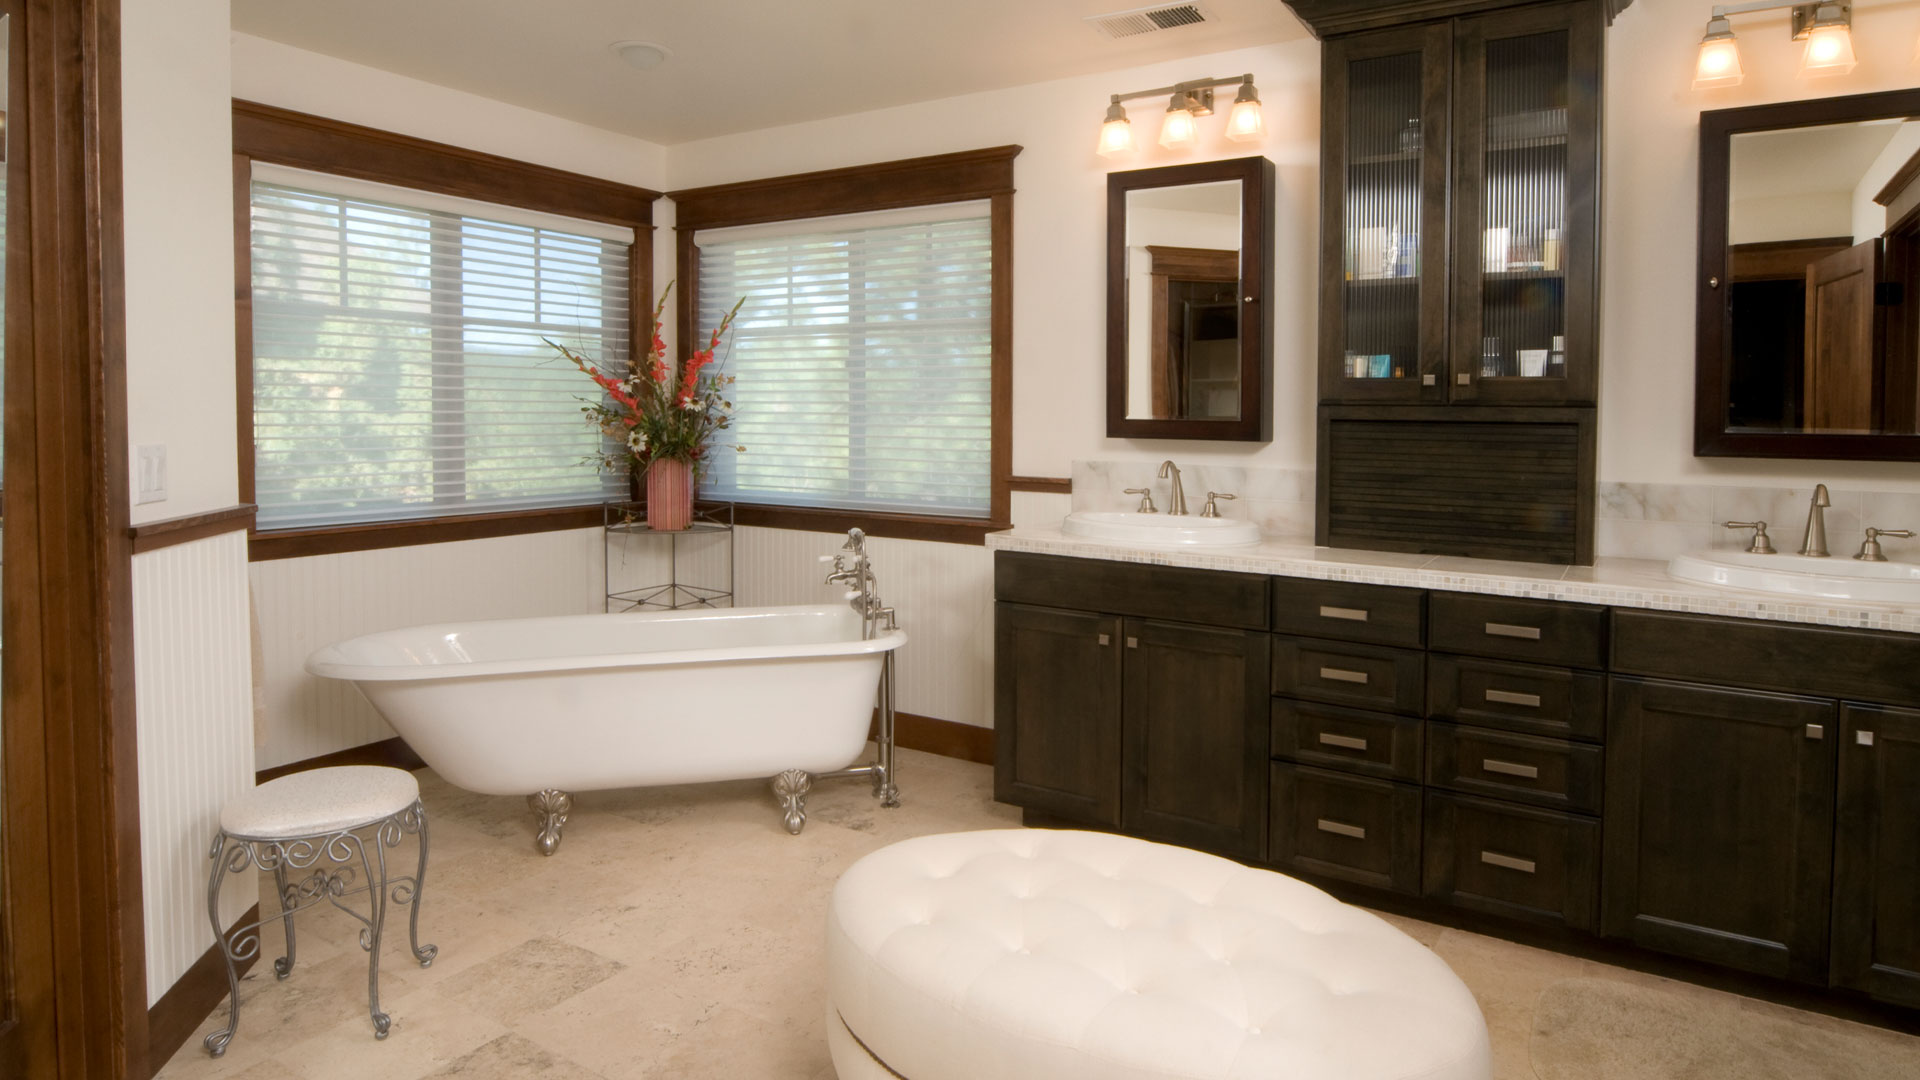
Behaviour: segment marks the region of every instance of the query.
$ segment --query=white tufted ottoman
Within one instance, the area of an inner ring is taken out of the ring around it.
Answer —
[[[1470,992],[1436,955],[1382,920],[1293,879],[1190,850],[1100,833],[1018,829],[927,836],[891,845],[862,858],[839,879],[828,914],[829,1045],[840,1080],[971,1080],[1270,1077],[1291,1080],[1488,1080],[1490,1065],[1486,1026]]]

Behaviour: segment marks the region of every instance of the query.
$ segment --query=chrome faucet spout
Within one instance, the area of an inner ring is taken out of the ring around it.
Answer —
[[[1158,474],[1159,478],[1171,480],[1168,516],[1183,516],[1188,514],[1179,468],[1169,459],[1161,464]]]
[[[1824,484],[1817,484],[1810,502],[1809,515],[1802,545],[1798,554],[1813,557],[1829,557],[1824,517],[1824,509],[1831,505],[1828,489]]]

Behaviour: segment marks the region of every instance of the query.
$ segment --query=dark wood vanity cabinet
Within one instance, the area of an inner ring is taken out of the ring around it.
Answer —
[[[1833,984],[1907,1006],[1920,1007],[1920,886],[1920,710],[1844,704],[1840,719],[1838,800],[1834,860],[1834,897],[1830,971]]]
[[[1107,828],[1250,860],[1263,856],[1268,808],[1269,644],[1265,577],[1003,552],[996,557],[996,798],[1053,819]],[[1101,609],[1090,611],[1054,606],[1083,604]]]

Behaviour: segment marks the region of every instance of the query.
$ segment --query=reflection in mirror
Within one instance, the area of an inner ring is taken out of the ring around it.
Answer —
[[[1851,122],[1734,133],[1729,153],[1727,278],[1728,372],[1727,430],[1734,432],[1790,432],[1836,434],[1913,434],[1920,414],[1920,337],[1915,332],[1920,297],[1920,122],[1896,116]]]
[[[1239,322],[1241,181],[1234,180],[1134,190],[1126,192],[1126,244],[1128,419],[1237,420],[1240,416],[1240,361]]]

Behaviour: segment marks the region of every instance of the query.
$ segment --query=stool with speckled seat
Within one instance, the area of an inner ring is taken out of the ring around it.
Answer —
[[[210,855],[213,861],[208,888],[209,916],[226,964],[231,1003],[228,1025],[206,1036],[205,1047],[215,1058],[223,1054],[237,1030],[239,1007],[236,963],[256,956],[261,946],[260,926],[275,919],[283,922],[287,953],[273,964],[278,979],[290,976],[295,960],[294,917],[303,909],[325,903],[347,912],[363,924],[359,944],[369,954],[368,1005],[376,1039],[387,1037],[391,1018],[379,1009],[379,950],[389,904],[409,905],[410,948],[422,968],[432,964],[438,948],[419,944],[418,919],[428,851],[427,821],[416,778],[402,769],[372,766],[346,766],[308,770],[269,781],[225,804]],[[267,869],[274,873],[280,912],[224,934],[219,915],[220,886],[225,874]],[[418,837],[418,866],[413,876],[389,876],[386,851],[415,833]],[[360,895],[368,897],[365,914],[342,901]],[[311,871],[291,882],[288,871]]]
[[[828,1042],[840,1080],[1040,1080],[1173,1080],[1252,1080],[1488,1080],[1491,1056],[1485,1022],[1470,991],[1433,952],[1377,917],[1292,878],[1190,850],[1102,833],[1017,829],[926,836],[884,847],[856,862],[838,881],[827,916]]]

